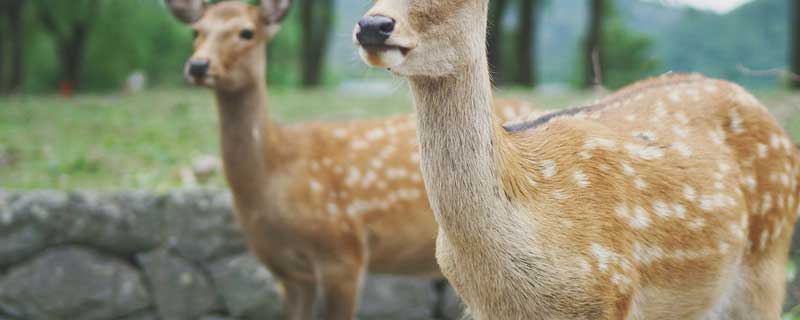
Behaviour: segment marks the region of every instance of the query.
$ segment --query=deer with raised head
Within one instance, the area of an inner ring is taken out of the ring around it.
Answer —
[[[439,227],[436,251],[439,265],[476,319],[779,319],[784,294],[787,254],[798,210],[798,177],[800,166],[797,150],[767,110],[751,95],[735,84],[694,75],[665,76],[636,83],[590,106],[553,113],[528,122],[502,127],[491,111],[492,92],[485,45],[488,0],[378,0],[354,29],[354,39],[366,63],[408,78],[416,107],[423,178]]]
[[[282,283],[285,298],[284,311],[287,319],[310,319],[316,292],[321,291],[324,301],[322,318],[330,320],[349,320],[353,318],[359,287],[366,271],[406,275],[436,276],[440,274],[434,256],[436,225],[426,197],[419,169],[414,116],[403,116],[363,121],[282,125],[271,120],[268,114],[265,74],[266,60],[265,45],[276,33],[291,4],[289,0],[262,0],[258,6],[238,1],[217,1],[213,4],[198,0],[166,0],[177,19],[192,25],[195,34],[194,53],[186,65],[186,77],[191,83],[211,88],[215,92],[221,128],[221,142],[225,175],[232,192],[237,219],[250,249]],[[511,117],[526,114],[528,106],[514,101],[501,101],[500,115]]]

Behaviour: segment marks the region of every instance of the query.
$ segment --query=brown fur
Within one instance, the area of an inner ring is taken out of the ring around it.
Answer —
[[[436,256],[443,272],[478,319],[779,319],[784,292],[785,268],[791,235],[798,211],[800,158],[789,138],[759,102],[738,85],[697,75],[675,75],[650,79],[629,86],[577,114],[559,116],[527,130],[511,133],[502,128],[490,112],[491,90],[485,51],[485,26],[488,1],[435,0],[431,1],[380,0],[368,14],[381,15],[400,21],[415,21],[395,26],[400,34],[418,34],[417,46],[404,53],[404,61],[394,63],[391,71],[409,78],[417,108],[422,172],[439,227]],[[444,16],[431,17],[421,12],[445,12]],[[381,58],[381,52],[364,52]]]
[[[264,75],[264,46],[277,29],[277,25],[265,23],[264,16],[273,16],[237,1],[232,1],[206,7],[193,26],[199,32],[192,59],[208,59],[211,63],[211,78],[190,80],[213,88],[217,97],[225,173],[234,196],[237,217],[251,250],[281,281],[285,289],[285,311],[287,319],[310,319],[316,290],[322,290],[324,302],[323,319],[352,319],[361,282],[366,271],[423,276],[438,276],[439,271],[434,258],[435,224],[419,171],[414,116],[407,115],[363,121],[282,125],[269,120]],[[507,118],[523,117],[529,110],[529,106],[521,102],[498,100],[498,113]],[[257,30],[255,39],[247,42],[237,37],[242,28]],[[177,0],[171,0],[170,5],[182,4]]]

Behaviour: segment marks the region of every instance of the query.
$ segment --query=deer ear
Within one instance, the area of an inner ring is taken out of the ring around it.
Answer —
[[[261,0],[260,8],[262,16],[269,25],[273,25],[280,24],[287,15],[289,11],[291,4],[291,0]]]
[[[204,9],[204,0],[165,0],[167,6],[175,17],[182,22],[187,24],[191,24],[197,21],[202,16]]]

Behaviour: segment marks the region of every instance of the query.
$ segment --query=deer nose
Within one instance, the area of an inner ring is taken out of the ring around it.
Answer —
[[[206,59],[200,59],[196,60],[189,60],[189,66],[188,71],[191,76],[195,78],[203,78],[207,76],[209,69],[210,65],[210,61]]]
[[[386,40],[390,37],[395,27],[395,21],[389,18],[382,16],[367,16],[358,21],[359,30],[355,37],[362,46],[380,46],[384,45]]]

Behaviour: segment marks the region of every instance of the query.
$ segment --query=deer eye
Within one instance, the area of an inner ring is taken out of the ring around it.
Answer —
[[[192,35],[193,39],[196,39],[199,35],[199,33],[197,29],[193,29],[192,31]]]
[[[248,29],[245,29],[241,31],[239,35],[241,39],[249,40],[253,39],[254,35],[254,33],[252,30]]]

